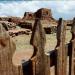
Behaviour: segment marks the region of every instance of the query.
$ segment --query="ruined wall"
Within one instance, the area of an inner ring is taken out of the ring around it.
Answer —
[[[36,17],[34,17],[34,13],[30,12],[25,12],[24,15],[23,20],[32,20]]]

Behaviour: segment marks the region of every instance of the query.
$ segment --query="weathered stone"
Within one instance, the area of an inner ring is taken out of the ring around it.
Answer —
[[[38,18],[43,19],[48,19],[52,18],[52,13],[50,9],[42,8],[36,11],[38,12],[35,12],[35,16]]]
[[[25,22],[21,22],[17,25],[23,28],[30,29],[32,30],[32,23]]]
[[[14,36],[12,37],[24,34],[27,34],[28,35],[32,33],[32,31],[28,29],[24,29],[20,28],[20,29],[9,30],[8,32],[10,36]]]
[[[5,21],[12,22],[17,24],[23,20],[19,17],[0,17],[0,21]]]
[[[35,18],[34,13],[30,12],[25,12],[24,15],[25,16],[21,19],[24,20],[33,20]]]
[[[3,26],[5,29],[5,30],[9,31],[7,30],[15,29],[16,28],[16,24],[12,22],[4,21],[0,21],[0,22]]]

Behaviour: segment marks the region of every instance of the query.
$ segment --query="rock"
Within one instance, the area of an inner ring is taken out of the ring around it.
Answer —
[[[0,21],[5,21],[12,22],[17,24],[21,21],[23,20],[19,17],[0,17]]]
[[[17,25],[23,28],[29,29],[32,30],[32,23],[25,22],[21,22]]]
[[[9,17],[8,22],[12,22],[17,24],[23,20],[19,17]]]
[[[56,24],[56,20],[53,18],[51,10],[52,9],[42,8],[38,10],[34,13],[35,15],[35,17],[40,18],[42,20],[48,20],[48,21]]]
[[[28,35],[32,33],[31,30],[27,29],[20,28],[22,29],[16,29],[10,30],[8,31],[9,35],[13,37],[16,36],[24,34]]]
[[[5,30],[9,31],[7,30],[15,29],[16,28],[16,24],[12,22],[4,21],[0,21],[0,22],[3,26],[5,29]]]
[[[0,17],[0,21],[8,21],[8,17]]]
[[[35,12],[34,13],[30,12],[25,12],[24,17],[22,19],[23,21],[28,20],[32,20],[36,19],[36,17],[41,19],[42,20],[43,20],[56,21],[53,17],[52,14],[51,9],[44,8],[40,8],[42,9],[39,9]]]
[[[35,18],[34,13],[30,12],[25,12],[24,15],[23,20],[33,20]]]
[[[52,14],[51,9],[42,8],[38,10],[35,12],[35,15],[37,18],[46,19],[52,18]]]

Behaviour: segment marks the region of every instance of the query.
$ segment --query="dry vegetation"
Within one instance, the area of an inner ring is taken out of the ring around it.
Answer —
[[[27,35],[23,34],[24,35],[21,35],[11,38],[15,41],[16,45],[16,50],[24,50],[34,48],[30,45],[30,41],[31,35]],[[54,49],[56,45],[57,42],[56,37],[56,33],[52,33],[54,34],[46,34],[46,42],[45,51],[47,52]],[[68,43],[70,40],[71,39],[71,35],[70,30],[66,30],[66,42],[64,43]]]

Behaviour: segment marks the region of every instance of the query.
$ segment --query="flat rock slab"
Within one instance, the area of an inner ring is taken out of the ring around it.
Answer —
[[[15,66],[18,66],[27,61],[30,59],[31,59],[31,58],[33,54],[33,49],[31,48],[32,49],[20,50],[15,51],[14,55],[13,56],[12,61]]]

